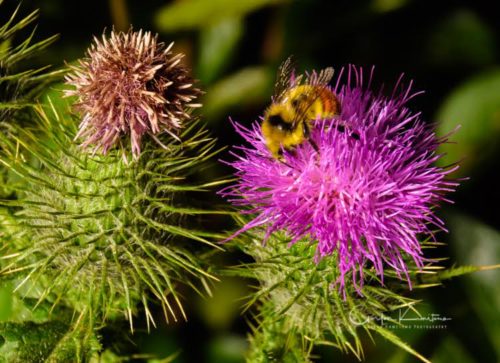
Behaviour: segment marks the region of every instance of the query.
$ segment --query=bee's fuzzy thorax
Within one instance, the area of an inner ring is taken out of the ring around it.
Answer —
[[[338,100],[332,89],[328,85],[334,70],[328,68],[318,73],[312,72],[302,84],[303,74],[296,77],[289,57],[280,67],[275,87],[275,94],[272,98],[272,102],[264,114],[262,125],[262,133],[272,157],[279,159],[284,150],[290,151],[307,140],[309,135],[309,130],[313,121],[319,118],[329,118],[338,114]]]

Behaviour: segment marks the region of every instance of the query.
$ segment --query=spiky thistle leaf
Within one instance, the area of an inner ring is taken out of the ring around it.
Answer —
[[[251,233],[246,231],[246,237],[240,236],[237,243],[240,248],[255,259],[255,263],[237,267],[234,273],[258,280],[257,290],[248,297],[247,309],[257,303],[259,312],[255,317],[258,325],[251,340],[252,346],[250,352],[254,358],[257,352],[264,352],[273,344],[269,339],[280,341],[293,341],[301,337],[302,345],[295,344],[295,349],[302,347],[303,357],[309,357],[312,345],[325,344],[333,346],[343,351],[350,351],[359,359],[363,358],[362,332],[370,336],[374,334],[379,335],[423,361],[427,360],[387,328],[387,324],[396,325],[400,324],[394,313],[401,309],[408,309],[418,313],[415,306],[419,301],[407,296],[409,286],[400,280],[396,273],[387,273],[383,285],[373,268],[365,268],[357,272],[364,276],[365,283],[362,288],[356,285],[353,278],[346,279],[345,290],[340,291],[336,283],[340,274],[336,255],[325,257],[318,261],[315,257],[315,244],[305,239],[301,240],[290,246],[291,238],[282,233],[274,233],[263,246],[264,230],[258,230]],[[413,287],[427,287],[437,283],[428,284],[420,276],[436,276],[440,268],[430,263],[421,269],[408,260],[409,274]],[[270,333],[277,324],[282,327],[278,335]],[[274,351],[282,349],[277,342]],[[432,246],[432,242],[424,242],[424,246]],[[265,340],[261,336],[269,336]]]
[[[13,46],[15,37],[17,32],[31,25],[38,18],[38,10],[34,11],[22,19],[17,20],[17,16],[21,6],[18,6],[7,22],[0,27],[0,122],[6,121],[10,112],[17,110],[32,104],[34,99],[42,92],[49,81],[53,80],[55,73],[44,73],[47,67],[31,70],[19,71],[19,64],[24,60],[31,57],[51,44],[57,39],[57,35],[48,38],[39,42],[33,43],[34,31],[24,40],[17,45]],[[0,1],[1,6],[4,1]]]
[[[53,36],[38,42],[33,42],[34,31],[25,39],[20,41],[15,38],[19,31],[31,25],[38,18],[38,11],[34,11],[23,18],[19,19],[20,4],[5,23],[0,25],[0,133],[11,134],[14,130],[12,125],[26,121],[25,109],[33,105],[34,101],[46,88],[52,82],[56,79],[61,72],[47,72],[47,67],[36,69],[22,69],[23,61],[35,55],[55,41],[58,36]],[[13,189],[9,187],[10,180],[8,170],[0,166],[0,197],[11,195]],[[0,0],[1,7],[4,0]],[[0,143],[0,149],[4,147]]]
[[[127,164],[117,150],[105,156],[92,156],[73,143],[77,121],[53,109],[47,112],[40,105],[37,109],[40,123],[38,130],[22,129],[14,140],[3,137],[7,151],[0,158],[0,163],[26,180],[18,191],[19,199],[15,201],[4,200],[1,204],[17,210],[16,218],[24,234],[17,237],[15,245],[0,246],[7,251],[2,275],[14,274],[18,278],[17,291],[30,295],[36,291],[39,301],[50,301],[54,307],[61,303],[92,315],[98,323],[114,317],[119,313],[124,314],[133,330],[132,316],[139,309],[144,311],[148,325],[156,322],[149,309],[152,300],[162,305],[166,320],[186,317],[176,287],[180,282],[198,289],[199,283],[208,289],[207,281],[216,279],[208,271],[203,258],[217,247],[209,239],[220,235],[190,227],[196,218],[213,212],[193,207],[186,203],[186,193],[197,192],[219,182],[196,185],[189,184],[186,176],[214,155],[214,142],[200,125],[193,123],[181,133],[181,143],[166,134],[158,135],[165,148],[152,141],[146,144],[139,160]]]
[[[258,363],[311,363],[310,356],[313,345],[301,337],[289,323],[286,319],[280,319],[276,321],[270,321],[257,327],[252,327],[252,335],[249,336],[250,344],[250,348],[246,357],[247,362]]]

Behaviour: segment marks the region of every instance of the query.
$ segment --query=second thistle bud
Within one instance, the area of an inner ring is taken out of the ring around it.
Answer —
[[[101,40],[94,38],[94,42],[87,52],[87,58],[81,60],[77,66],[71,67],[72,71],[65,79],[74,89],[66,91],[67,96],[74,95],[78,97],[77,108],[83,116],[77,138],[81,138],[83,147],[92,147],[94,151],[101,151],[105,154],[125,136],[129,136],[134,157],[138,157],[141,151],[141,140],[147,133],[157,140],[156,135],[165,131],[175,137],[177,132],[190,116],[186,110],[200,105],[193,102],[201,92],[193,85],[194,81],[189,75],[187,69],[180,64],[183,54],[174,55],[171,51],[173,43],[167,46],[158,42],[156,35],[141,30],[137,32],[129,31],[125,33],[112,31],[110,36],[103,35]]]

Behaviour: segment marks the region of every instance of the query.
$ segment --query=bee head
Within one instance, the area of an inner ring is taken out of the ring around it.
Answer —
[[[275,127],[281,128],[282,124],[285,123],[281,114],[277,114],[275,115],[270,115],[268,119],[269,124]]]
[[[271,126],[278,129],[283,130],[289,130],[293,122],[293,113],[286,104],[272,104],[267,111],[264,120]]]

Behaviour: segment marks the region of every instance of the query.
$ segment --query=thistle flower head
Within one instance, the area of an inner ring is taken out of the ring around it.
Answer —
[[[337,281],[343,290],[348,272],[356,286],[363,282],[363,267],[370,264],[383,279],[384,268],[391,267],[401,278],[409,272],[404,258],[409,255],[418,266],[423,266],[424,259],[419,241],[419,234],[432,235],[432,226],[444,229],[443,222],[435,215],[434,208],[438,203],[445,200],[444,192],[455,190],[457,182],[445,179],[453,169],[433,166],[437,159],[436,148],[444,140],[436,138],[432,129],[421,121],[419,113],[412,113],[407,107],[408,101],[416,95],[409,87],[396,86],[392,96],[388,97],[374,93],[364,84],[362,70],[349,66],[346,84],[341,85],[340,78],[335,89],[341,108],[340,114],[330,119],[316,120],[311,132],[311,142],[305,142],[291,152],[284,151],[283,161],[275,160],[269,153],[257,122],[250,130],[236,123],[236,130],[251,145],[239,148],[242,153],[232,164],[239,179],[234,186],[222,191],[235,205],[251,207],[246,212],[256,215],[240,232],[256,226],[266,226],[267,236],[284,229],[290,235],[292,244],[305,237],[316,243],[316,257],[337,254],[340,275]]]
[[[200,93],[199,89],[193,87],[193,79],[188,75],[188,71],[180,64],[183,54],[174,55],[171,51],[173,43],[166,47],[157,41],[157,37],[148,32],[130,30],[126,33],[112,31],[109,38],[104,33],[101,40],[94,38],[94,42],[87,52],[87,58],[80,60],[77,66],[71,67],[72,71],[66,78],[67,83],[75,88],[65,92],[67,96],[76,95],[78,99],[77,108],[84,115],[76,138],[81,138],[83,147],[93,146],[94,151],[101,150],[104,154],[125,135],[130,137],[133,155],[137,157],[141,150],[141,140],[145,134],[150,134],[155,140],[158,133],[167,132],[176,138],[176,133],[190,117],[187,109],[200,106],[193,102]]]
[[[177,288],[178,283],[193,286],[200,284],[209,289],[208,281],[216,278],[208,272],[208,255],[216,247],[210,240],[214,234],[201,228],[193,228],[195,218],[212,212],[197,208],[192,196],[212,184],[191,184],[189,174],[213,155],[214,142],[196,121],[180,133],[181,143],[165,134],[158,136],[168,149],[161,148],[152,140],[145,141],[143,153],[136,163],[126,164],[116,149],[105,155],[89,155],[73,143],[76,127],[67,110],[63,113],[54,108],[54,114],[46,112],[42,106],[37,106],[37,132],[19,127],[19,137],[12,141],[0,135],[0,140],[5,146],[5,152],[0,153],[0,163],[24,178],[24,185],[16,185],[17,200],[0,200],[0,214],[4,206],[16,210],[14,227],[4,228],[0,215],[0,250],[4,253],[0,263],[0,278],[11,278],[22,297],[37,298],[37,305],[46,302],[58,306],[66,306],[99,324],[123,313],[133,330],[133,315],[141,310],[145,313],[147,325],[156,324],[149,305],[156,303],[162,306],[166,320],[185,315]],[[37,167],[23,160],[36,160]],[[19,148],[19,155],[12,158],[15,148]]]

